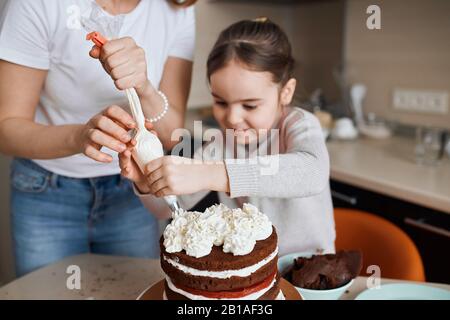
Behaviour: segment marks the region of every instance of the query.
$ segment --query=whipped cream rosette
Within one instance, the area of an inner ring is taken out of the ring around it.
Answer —
[[[199,212],[179,210],[174,212],[172,221],[166,228],[164,232],[164,244],[166,251],[171,253],[185,250],[187,255],[193,256],[198,258],[208,255],[211,251],[213,246],[223,246],[223,251],[232,253],[234,255],[246,255],[252,251],[257,241],[267,239],[272,233],[272,225],[267,216],[262,213],[254,206],[250,204],[244,204],[243,209],[231,209],[223,204],[210,207],[204,212]]]

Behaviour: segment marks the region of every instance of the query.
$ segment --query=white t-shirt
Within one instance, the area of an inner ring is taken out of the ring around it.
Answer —
[[[10,0],[7,4],[0,26],[0,59],[33,68],[49,70],[36,112],[35,122],[50,125],[83,124],[106,107],[113,104],[120,105],[127,108],[126,94],[116,89],[112,79],[103,69],[99,61],[91,58],[88,53],[94,44],[86,40],[86,32],[79,23],[79,15],[88,16],[91,10],[91,0]],[[192,60],[195,46],[195,16],[193,7],[178,9],[171,7],[167,0],[141,0],[136,8],[126,15],[119,37],[130,36],[146,51],[149,79],[155,88],[159,87],[166,59],[170,56]],[[63,158],[48,160],[34,160],[39,165],[57,174],[79,178],[96,177],[120,173],[117,154],[110,149],[102,149],[112,155],[114,160],[110,164],[99,163],[81,154]]]

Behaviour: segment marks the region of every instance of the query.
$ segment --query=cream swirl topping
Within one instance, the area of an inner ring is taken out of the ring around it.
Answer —
[[[207,255],[211,252],[213,245],[219,246],[223,246],[223,251],[235,255],[244,255],[250,253],[258,240],[263,240],[269,237],[272,232],[272,224],[266,215],[262,213],[254,206],[250,204],[244,204],[242,209],[231,209],[223,204],[219,204],[211,207],[202,212],[189,211],[179,210],[173,214],[171,223],[167,226],[164,232],[164,245],[168,253],[178,252],[185,250],[188,255],[196,257],[202,257]]]

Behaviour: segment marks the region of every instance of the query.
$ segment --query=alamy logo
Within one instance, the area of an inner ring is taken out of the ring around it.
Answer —
[[[366,282],[367,288],[372,289],[378,289],[380,288],[381,280],[381,268],[377,265],[371,265],[367,267],[366,273],[370,274],[372,275],[368,277]]]
[[[67,289],[72,290],[80,290],[81,288],[81,270],[79,266],[75,265],[71,265],[67,267],[66,272],[66,273],[71,275],[66,279],[66,285]]]
[[[367,18],[366,22],[366,25],[369,30],[380,30],[381,28],[381,8],[377,5],[371,5],[367,7],[366,13],[371,15]]]
[[[246,164],[258,166],[261,176],[274,175],[278,173],[280,165],[279,153],[280,153],[280,129],[247,129],[247,135],[250,141],[244,147],[237,142],[236,134],[235,130],[229,129],[221,130],[217,128],[210,128],[203,130],[203,121],[194,121],[194,128],[193,132],[183,128],[176,129],[172,132],[171,139],[174,142],[179,141],[172,150],[171,155],[178,156],[181,154],[187,155],[191,154],[192,148],[192,141],[194,140],[194,148],[195,152],[198,156],[198,160],[202,160],[209,163],[221,162],[225,159],[230,163],[242,165]],[[201,137],[201,141],[193,137]],[[183,163],[182,158],[179,163]]]
[[[67,19],[66,23],[66,27],[71,30],[78,30],[82,28],[80,20],[81,16],[81,10],[79,6],[75,5],[72,5],[67,8],[66,12],[68,16]]]

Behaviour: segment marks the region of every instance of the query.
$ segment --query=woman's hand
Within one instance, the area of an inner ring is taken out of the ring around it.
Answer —
[[[134,88],[141,97],[151,86],[147,76],[147,64],[144,50],[136,44],[134,40],[130,37],[121,38],[109,41],[101,48],[94,46],[89,53],[92,58],[99,59],[105,70],[113,79],[117,89],[122,90]]]
[[[203,190],[210,190],[228,192],[228,177],[223,163],[212,163],[208,164],[201,161],[175,156],[165,156],[150,162],[146,167],[147,183],[149,188],[149,192],[158,197],[173,195],[191,194]]]
[[[129,135],[128,131],[136,126],[135,122],[131,116],[125,110],[118,106],[110,106],[100,113],[91,118],[88,123],[80,127],[75,134],[75,140],[78,147],[78,151],[95,160],[101,162],[109,163],[113,160],[110,155],[100,151],[103,146],[120,153],[127,149],[127,144],[133,138]]]

